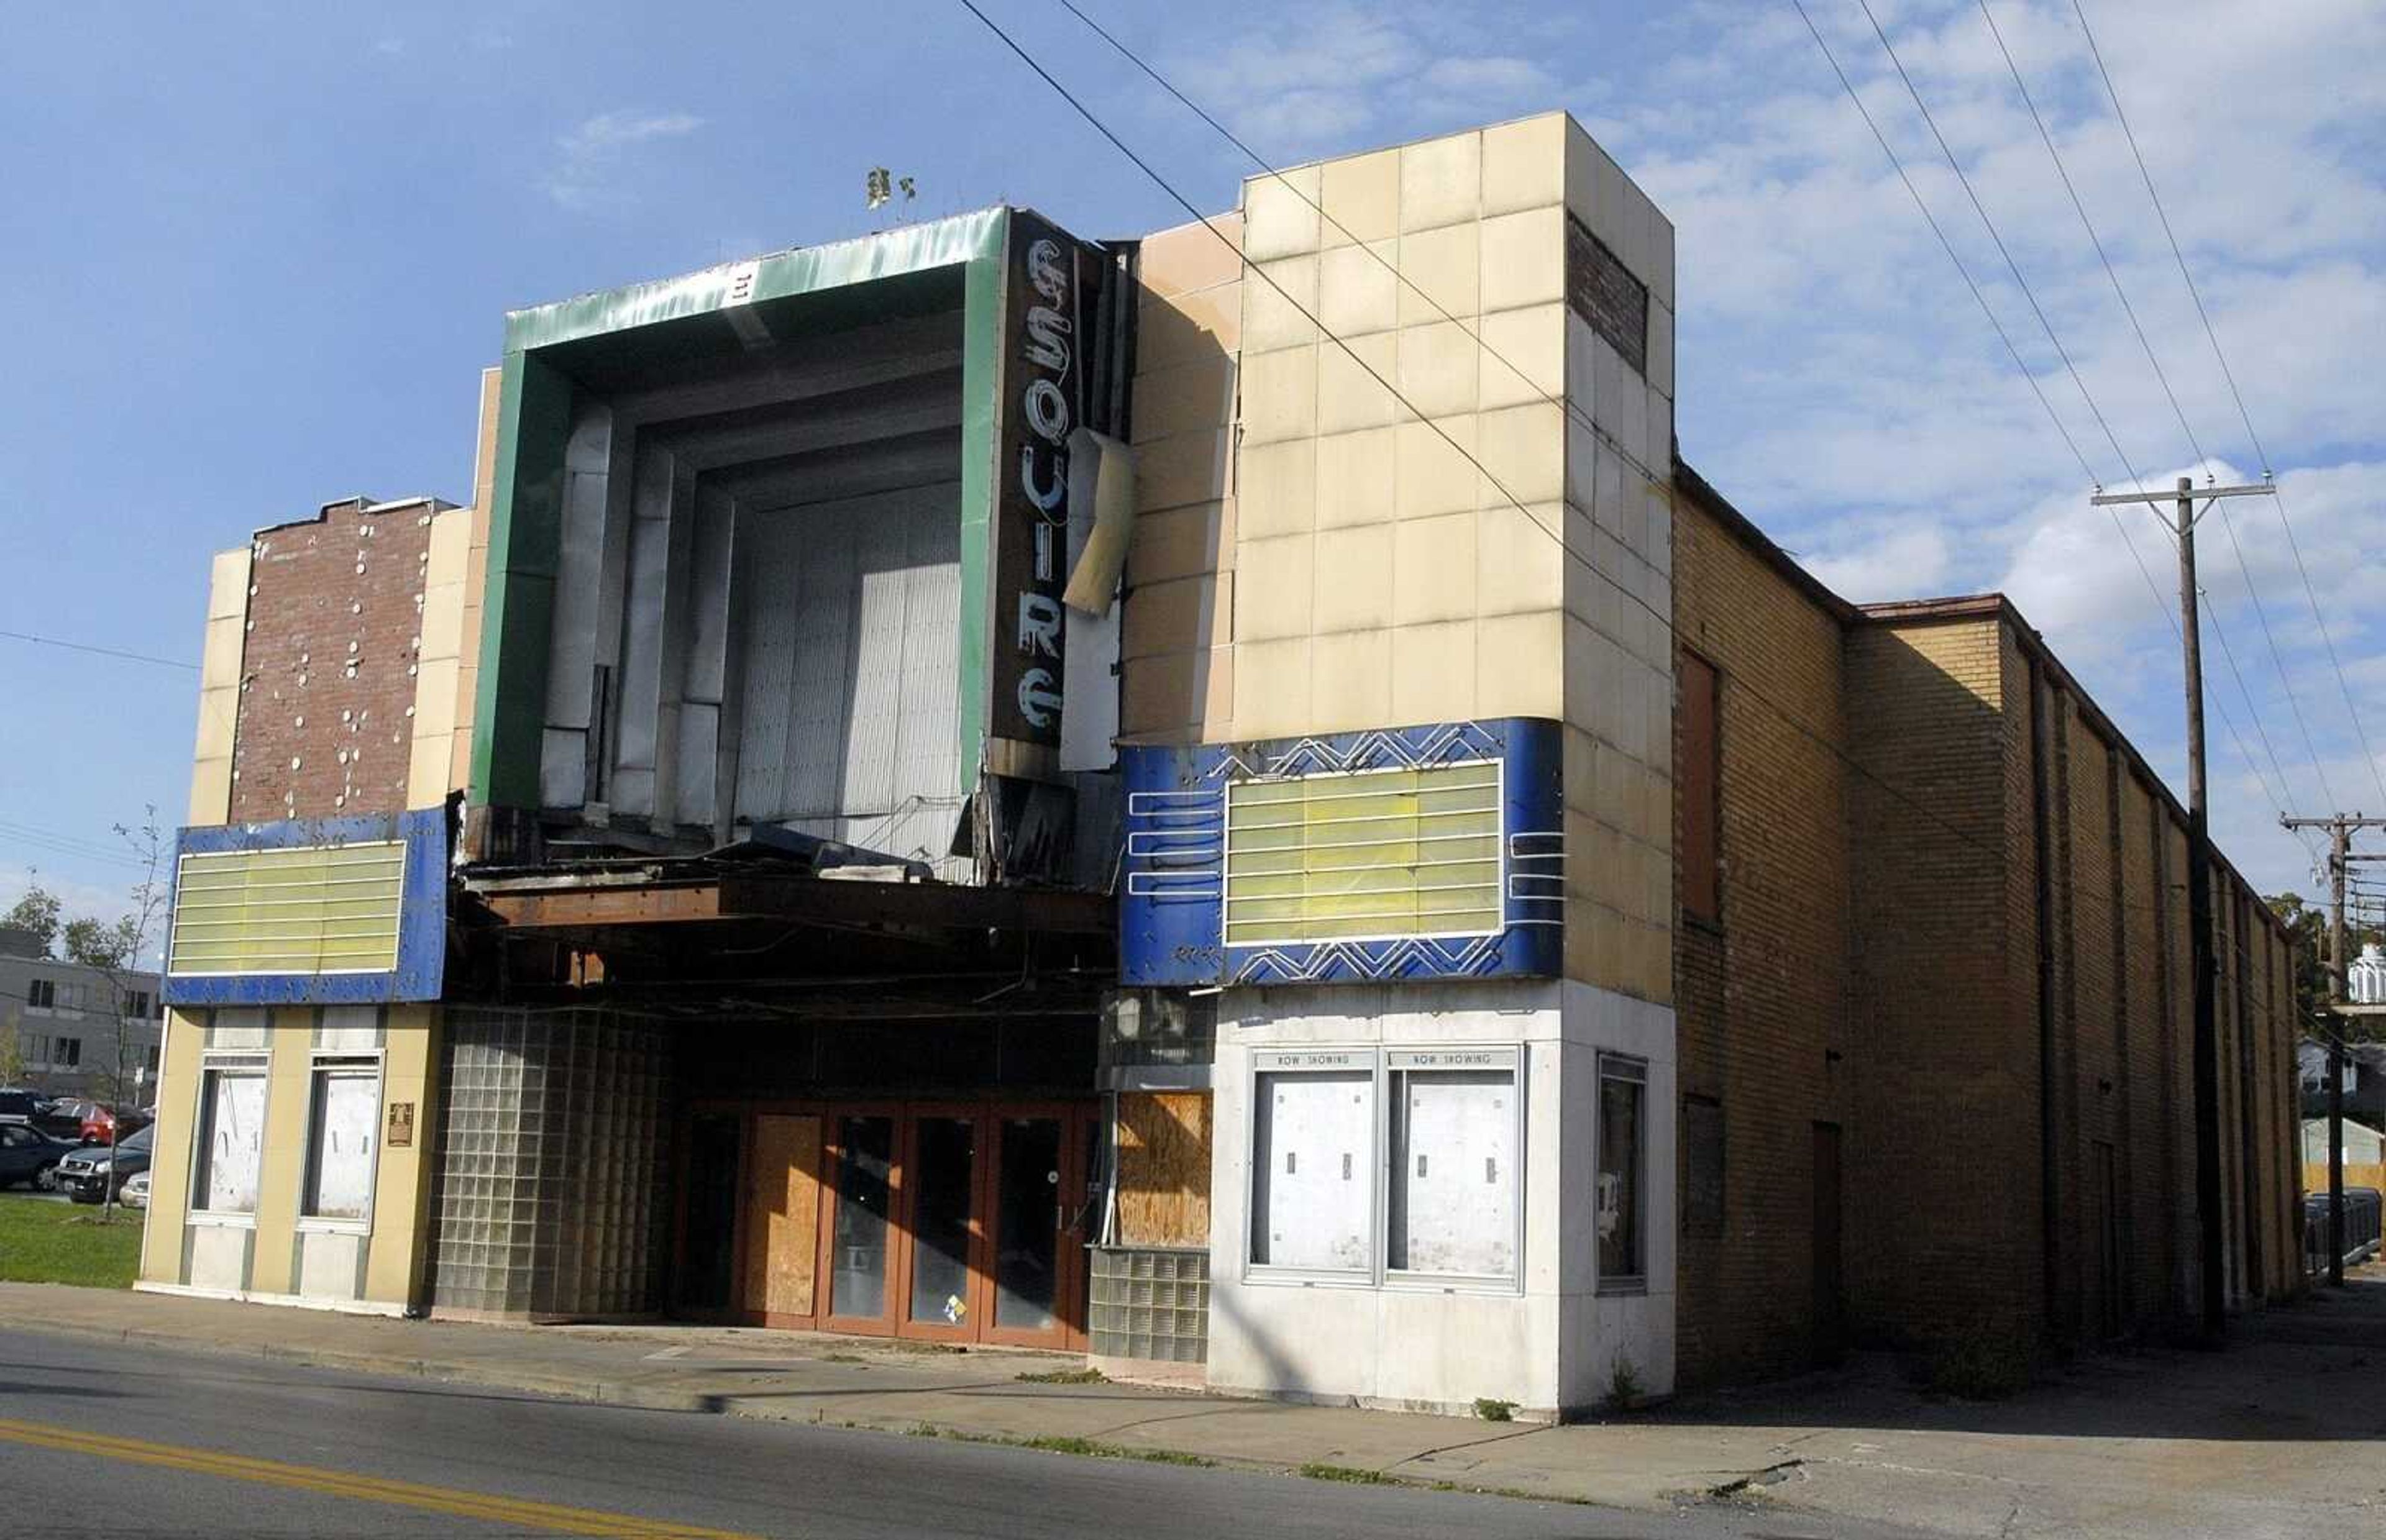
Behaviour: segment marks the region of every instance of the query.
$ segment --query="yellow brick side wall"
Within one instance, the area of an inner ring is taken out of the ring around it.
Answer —
[[[1908,1341],[1985,1321],[2028,1334],[2040,1292],[2034,894],[2028,855],[2032,827],[2027,686],[1993,618],[1920,626],[1861,625],[1847,637],[1849,750],[1871,773],[1849,782],[1854,923],[1849,1055],[1855,1067],[1855,1123],[1848,1137],[1848,1193],[1898,1196],[1849,1205],[1847,1239],[1850,1318],[1860,1333]]]
[[[1725,1126],[1726,1214],[1721,1233],[1686,1225],[1678,1246],[1677,1380],[1687,1385],[1798,1371],[1809,1362],[1815,1328],[1812,1278],[1813,1124],[1852,1121],[1844,985],[1852,897],[1846,834],[1849,790],[1843,760],[1807,733],[1836,746],[1844,739],[1840,624],[1686,497],[1675,510],[1674,606],[1679,637],[1717,669],[1720,687],[1722,915],[1717,925],[1684,919],[1676,929],[1673,958],[1681,1094],[1719,1100]],[[1601,785],[1613,772],[1638,768],[1596,761]],[[1686,1192],[1689,1151],[1676,1151]]]

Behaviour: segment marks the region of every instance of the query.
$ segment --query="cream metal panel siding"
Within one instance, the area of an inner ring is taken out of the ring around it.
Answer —
[[[951,772],[958,707],[959,548],[958,484],[946,482],[740,518],[741,566],[752,586],[740,599],[746,617],[736,817],[775,822],[899,854],[942,856],[957,804]]]

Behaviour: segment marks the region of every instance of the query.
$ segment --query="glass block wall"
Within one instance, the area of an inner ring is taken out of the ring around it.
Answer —
[[[1209,1254],[1201,1249],[1102,1247],[1093,1251],[1089,1328],[1091,1352],[1096,1356],[1187,1363],[1205,1362],[1209,1286]]]
[[[666,1231],[668,1039],[651,1019],[596,1009],[548,1011],[459,1007],[448,1009],[442,1079],[446,1089],[435,1201],[433,1300],[434,1308],[531,1317],[637,1315],[660,1308]]]

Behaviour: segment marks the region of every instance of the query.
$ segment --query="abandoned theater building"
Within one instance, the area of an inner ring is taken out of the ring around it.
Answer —
[[[513,312],[485,377],[472,502],[341,500],[214,558],[197,745],[163,989],[170,1008],[141,1286],[268,1302],[526,1321],[655,1317],[1084,1351],[1103,1367],[1246,1392],[1442,1409],[1498,1398],[1540,1417],[1593,1407],[1621,1381],[1652,1393],[1795,1371],[1852,1344],[2094,1346],[2192,1319],[2200,1262],[2184,810],[2008,601],[1990,595],[1855,607],[1810,576],[1676,453],[1673,227],[1570,118],[1557,113],[1250,179],[1232,213],[1136,240],[1086,240],[1006,206]],[[2215,871],[2224,1261],[2233,1309],[2298,1289],[2291,967],[2281,928],[2225,861]]]

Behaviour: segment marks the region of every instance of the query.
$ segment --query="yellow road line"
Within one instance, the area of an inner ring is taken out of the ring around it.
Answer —
[[[628,1540],[754,1540],[754,1536],[632,1515],[573,1508],[97,1434],[23,1421],[0,1419],[0,1439],[31,1446],[420,1509],[525,1528]]]

